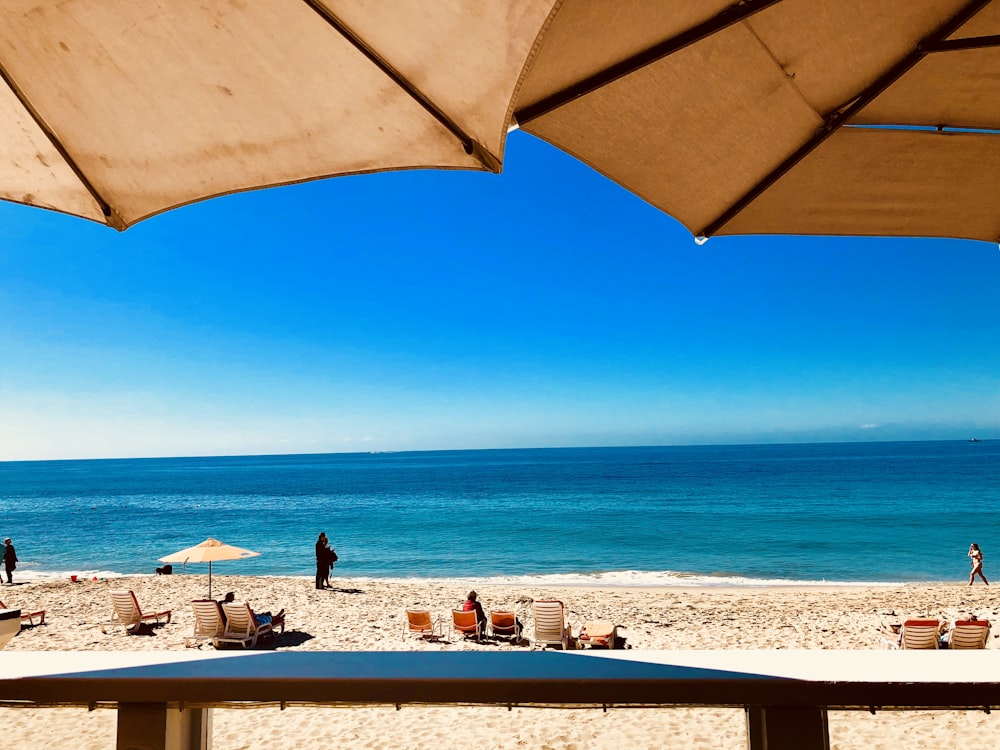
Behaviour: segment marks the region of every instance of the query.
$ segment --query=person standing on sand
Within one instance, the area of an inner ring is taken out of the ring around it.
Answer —
[[[969,580],[969,585],[972,586],[976,574],[981,578],[984,584],[989,585],[987,580],[982,571],[983,559],[983,555],[977,543],[971,543],[968,555],[971,561],[972,568]]]
[[[327,538],[324,551],[325,553],[326,569],[323,583],[326,588],[333,588],[329,578],[338,559],[338,556],[329,543]]]
[[[329,574],[329,563],[327,551],[328,544],[328,540],[325,532],[320,532],[318,539],[315,546],[316,562],[316,568],[315,589],[322,590]]]
[[[3,556],[4,567],[8,584],[12,584],[12,574],[16,567],[17,558],[15,549],[10,538],[7,538],[3,541],[5,546]]]

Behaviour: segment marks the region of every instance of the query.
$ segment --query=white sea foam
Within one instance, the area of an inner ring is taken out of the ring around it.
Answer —
[[[726,575],[717,576],[669,571],[647,571],[625,570],[585,573],[449,577],[366,577],[334,575],[334,580],[348,581],[354,584],[362,584],[367,581],[401,583],[432,583],[440,585],[517,585],[529,587],[621,587],[625,588],[664,587],[731,587],[744,588],[767,587],[836,587],[849,586],[884,587],[906,585],[902,582],[826,580],[798,580],[778,578],[755,578]],[[75,574],[80,581],[108,579],[122,577],[124,573],[102,570],[72,571],[27,571],[16,576],[17,582],[64,580]],[[297,575],[277,577],[311,580],[313,576]],[[174,574],[184,575],[184,572],[175,570]],[[262,578],[273,576],[258,573]]]
[[[14,578],[15,582],[63,580],[68,579],[75,575],[79,581],[108,579],[120,577],[124,574],[118,572],[102,570],[78,570],[56,571],[23,571],[19,568],[15,571]]]
[[[350,578],[354,583],[369,580],[401,582],[431,582],[444,585],[461,583],[465,585],[517,585],[537,587],[716,587],[752,587],[855,586],[894,586],[905,585],[898,582],[874,581],[800,580],[769,578],[753,578],[738,576],[717,576],[683,573],[672,571],[644,571],[626,570],[591,573],[579,573],[473,577],[409,578]]]

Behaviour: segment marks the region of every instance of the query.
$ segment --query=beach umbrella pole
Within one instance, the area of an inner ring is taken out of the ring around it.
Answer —
[[[211,599],[212,597],[212,563],[213,562],[209,561],[209,589],[208,598]]]

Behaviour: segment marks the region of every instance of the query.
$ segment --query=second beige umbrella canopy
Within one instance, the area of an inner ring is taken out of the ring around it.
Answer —
[[[175,564],[200,563],[209,563],[209,598],[212,598],[212,563],[217,561],[234,560],[258,556],[260,553],[229,545],[213,538],[209,538],[199,544],[164,557],[158,558],[160,562]]]
[[[695,236],[768,234],[956,237],[1000,242],[1000,0],[707,0],[698,3],[655,0],[615,3],[564,0],[547,27],[519,92],[514,115],[521,128],[567,151],[683,223]]]

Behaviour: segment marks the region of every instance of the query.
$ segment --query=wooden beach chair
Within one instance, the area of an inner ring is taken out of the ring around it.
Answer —
[[[564,650],[568,649],[571,637],[571,626],[565,622],[563,602],[556,600],[535,600],[533,603],[535,635],[533,647],[537,646],[560,645]]]
[[[989,620],[961,620],[955,621],[949,635],[948,645],[950,649],[982,649],[986,648],[991,627]]]
[[[444,634],[443,629],[443,624],[440,619],[433,619],[429,610],[415,610],[407,609],[402,638],[405,639],[408,634],[417,635],[426,640],[442,638]]]
[[[185,646],[190,647],[209,640],[214,643],[214,639],[223,635],[225,630],[225,619],[219,602],[213,599],[193,600],[191,604],[195,619],[193,635],[185,638]]]
[[[617,626],[609,621],[587,621],[581,629],[578,638],[581,645],[585,645],[589,644],[593,647],[602,647],[610,649],[614,648],[617,637]]]
[[[454,631],[460,633],[467,638],[473,637],[478,641],[486,634],[481,632],[476,610],[460,610],[456,609],[452,610]]]
[[[29,625],[34,626],[44,624],[46,611],[44,609],[33,611],[22,609],[20,617],[21,623],[28,622]],[[7,605],[2,601],[0,601],[0,609],[8,609]]]
[[[145,622],[153,620],[159,625],[163,619],[165,625],[171,621],[172,610],[166,610],[143,613],[132,590],[111,590],[110,594],[112,601],[113,611],[111,619],[101,625],[102,632],[107,633],[109,628],[116,626],[122,626],[129,635],[136,633]]]
[[[489,627],[493,637],[512,638],[518,638],[520,634],[515,612],[511,610],[491,610],[489,614]]]
[[[213,642],[216,647],[221,643],[239,643],[243,648],[255,646],[260,638],[275,636],[275,629],[280,627],[283,633],[284,627],[284,620],[283,611],[273,618],[270,623],[259,623],[253,611],[248,603],[222,603],[221,607],[225,616],[225,627],[222,635],[214,638]]]

